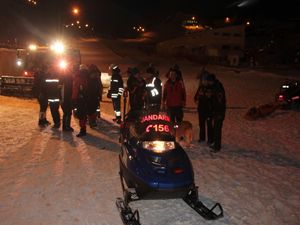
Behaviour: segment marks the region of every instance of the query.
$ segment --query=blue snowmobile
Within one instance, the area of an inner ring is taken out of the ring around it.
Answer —
[[[140,224],[138,210],[133,211],[129,205],[130,202],[142,199],[158,199],[181,198],[191,207],[203,217],[208,220],[214,220],[223,216],[223,210],[220,204],[216,203],[211,209],[207,208],[198,198],[198,193],[197,188],[194,182],[194,174],[191,162],[182,147],[175,141],[174,132],[174,127],[166,113],[155,110],[144,110],[142,111],[130,111],[125,117],[121,126],[120,138],[121,146],[121,150],[119,156],[120,176],[123,193],[123,198],[116,199],[116,204],[121,216],[123,223],[127,225],[136,225]]]

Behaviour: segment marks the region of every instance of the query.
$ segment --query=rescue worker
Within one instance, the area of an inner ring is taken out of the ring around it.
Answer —
[[[65,69],[67,70],[62,71],[61,81],[62,85],[62,89],[61,94],[62,94],[61,103],[61,107],[63,111],[63,121],[62,119],[63,124],[62,127],[63,131],[69,131],[73,132],[75,130],[71,127],[72,107],[72,95],[73,81],[73,77],[76,72],[77,72],[78,68],[75,64],[72,68],[72,65],[67,65],[69,66]]]
[[[177,124],[182,122],[183,118],[183,107],[185,107],[186,101],[186,93],[185,88],[183,82],[178,75],[175,69],[171,67],[169,74],[169,78],[165,84],[163,94],[163,100],[164,108],[167,108],[168,113],[172,122]]]
[[[201,73],[199,82],[199,86],[196,93],[194,97],[194,100],[198,107],[197,108],[198,113],[199,129],[199,142],[204,142],[206,139],[206,135],[207,137],[207,143],[210,144],[212,143],[213,134],[212,133],[212,102],[211,104],[212,98],[212,90],[208,85],[207,81],[209,74],[207,71],[202,71]],[[206,125],[207,127],[207,136],[206,133]]]
[[[87,93],[88,73],[88,68],[85,64],[81,64],[78,73],[75,75],[73,85],[72,99],[74,107],[78,108],[77,109],[77,116],[79,120],[80,132],[75,136],[80,137],[87,135],[86,134],[87,113]]]
[[[54,124],[52,128],[57,129],[60,127],[61,123],[59,110],[61,95],[61,85],[60,81],[59,76],[53,65],[50,67],[50,71],[47,74],[45,81],[47,94],[49,104],[52,117]]]
[[[212,152],[216,152],[220,151],[221,147],[222,126],[225,118],[226,106],[226,101],[225,90],[221,82],[216,78],[214,74],[210,74],[208,78],[208,85],[212,90],[212,108],[213,136],[213,142],[209,146],[212,150]]]
[[[97,127],[97,113],[98,108],[100,111],[100,101],[102,96],[103,86],[101,80],[101,73],[97,66],[93,64],[92,63],[89,67],[87,83],[87,112],[89,124],[91,128],[96,127]]]
[[[112,74],[110,85],[109,94],[112,100],[114,110],[116,118],[112,120],[120,124],[121,122],[121,96],[122,96],[124,91],[123,82],[120,72],[120,70],[118,66],[114,64],[111,64],[109,68]]]
[[[34,95],[37,99],[40,107],[38,125],[41,126],[45,126],[50,125],[50,123],[46,118],[46,113],[48,106],[48,99],[47,95],[45,82],[47,75],[48,71],[48,67],[44,64],[36,68],[34,74],[34,84],[33,89]]]
[[[151,63],[150,65],[146,70],[147,75],[146,84],[146,90],[145,103],[147,108],[150,109],[160,110],[161,105],[162,93],[162,83],[158,76],[160,74],[159,73]]]
[[[141,110],[144,106],[145,84],[146,85],[145,81],[141,75],[139,70],[135,67],[129,69],[128,72],[130,75],[127,81],[127,89],[129,93],[129,97],[130,111],[134,111]]]

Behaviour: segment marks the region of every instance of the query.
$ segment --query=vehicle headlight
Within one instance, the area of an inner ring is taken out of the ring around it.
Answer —
[[[60,54],[64,53],[65,49],[65,47],[63,43],[58,41],[56,42],[52,45],[51,46],[51,51],[52,49],[55,53]]]
[[[66,61],[64,60],[60,60],[59,63],[59,68],[63,70],[66,69],[68,65]]]
[[[37,45],[33,44],[30,44],[28,47],[29,50],[32,51],[36,51],[37,49]]]
[[[17,59],[16,63],[18,67],[19,65],[19,67],[22,66],[23,63],[21,59]]]
[[[143,144],[143,148],[149,150],[153,151],[157,153],[161,153],[170,150],[175,149],[175,143],[172,141],[144,141]]]

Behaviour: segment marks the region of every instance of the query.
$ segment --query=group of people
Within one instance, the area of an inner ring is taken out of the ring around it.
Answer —
[[[182,74],[177,64],[170,68],[167,74],[167,80],[163,86],[162,82],[159,77],[159,72],[151,63],[146,70],[146,73],[142,75],[138,68],[128,68],[127,73],[128,74],[127,87],[124,94],[126,95],[128,90],[130,108],[129,112],[135,115],[134,112],[144,109],[166,110],[170,117],[172,123],[176,124],[180,124],[183,120],[184,115],[183,110],[186,104],[186,92]],[[206,142],[213,152],[218,152],[221,148],[221,139],[222,127],[225,116],[226,106],[226,99],[224,87],[221,82],[217,79],[215,75],[203,69],[200,78],[199,86],[194,98],[194,100],[198,107],[199,129],[199,142]],[[120,103],[124,90],[122,78],[120,74],[119,66],[113,65],[112,70],[112,77],[110,93],[113,103],[116,116],[116,120],[119,124],[121,121],[121,116]]]
[[[40,106],[38,125],[41,126],[46,126],[51,124],[46,117],[46,112],[49,105],[53,121],[53,128],[58,130],[61,126],[61,118],[59,108],[61,106],[63,112],[62,123],[62,131],[71,132],[75,130],[71,126],[72,111],[76,110],[76,115],[79,119],[80,131],[77,135],[79,137],[86,135],[86,128],[87,120],[89,120],[89,125],[92,127],[98,126],[96,122],[100,99],[101,101],[103,87],[101,81],[101,73],[97,67],[92,64],[88,66],[83,64],[79,66],[78,64],[70,65],[64,69],[60,69],[50,64],[45,63],[35,70],[34,77],[34,91]]]
[[[163,88],[163,84],[159,76],[159,71],[151,63],[146,69],[145,73],[142,75],[139,69],[135,67],[131,68],[128,68],[127,73],[128,74],[127,87],[124,94],[129,96],[129,104],[130,108],[129,112],[131,113],[139,111],[143,109],[158,110],[168,110],[172,123],[180,123],[183,119],[183,108],[186,103],[186,93],[181,72],[177,65],[170,68],[167,75],[168,79]],[[110,88],[108,92],[108,97],[112,99],[114,109],[116,117],[114,120],[118,123],[121,123],[121,111],[120,107],[121,103],[121,97],[124,91],[123,81],[121,76],[119,67],[115,65],[111,65],[112,76],[111,81]]]
[[[63,111],[62,124],[62,131],[72,131],[71,122],[72,111],[74,109],[79,120],[80,132],[76,135],[79,137],[86,135],[87,120],[91,128],[96,127],[97,112],[100,108],[100,102],[102,98],[103,87],[101,81],[101,71],[94,65],[75,65],[59,72],[54,68],[49,65],[44,64],[35,71],[35,83],[34,88],[40,107],[39,120],[38,125],[43,126],[51,124],[46,118],[46,112],[49,104],[54,124],[53,128],[58,129],[61,125],[61,120],[59,110],[60,105]],[[183,120],[184,115],[183,110],[186,104],[186,92],[182,74],[177,64],[170,68],[167,74],[167,80],[164,85],[159,77],[159,72],[151,63],[146,70],[146,73],[142,75],[138,67],[128,68],[127,72],[128,76],[127,87],[125,90],[120,68],[118,65],[112,64],[109,68],[112,75],[107,97],[111,98],[115,115],[114,121],[119,124],[121,123],[121,100],[123,95],[125,96],[129,95],[129,104],[130,108],[129,112],[135,112],[145,109],[158,110],[166,110],[174,124],[180,124]],[[225,116],[226,104],[225,90],[221,82],[217,79],[215,75],[203,69],[200,78],[199,86],[195,95],[194,100],[198,107],[199,129],[199,142],[206,142],[212,150],[216,152],[220,150],[221,146],[221,139],[222,127]]]
[[[217,79],[215,75],[205,70],[203,70],[199,78],[199,86],[195,95],[194,100],[197,104],[199,123],[199,142],[203,142],[207,141],[207,143],[213,152],[218,152],[221,148],[221,140],[222,128],[223,122],[225,118],[226,106],[226,100],[225,91],[223,86],[221,82]]]

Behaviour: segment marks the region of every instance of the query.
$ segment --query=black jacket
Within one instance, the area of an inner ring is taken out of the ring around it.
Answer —
[[[215,79],[214,84],[212,86],[213,95],[212,96],[212,105],[213,117],[223,118],[224,120],[226,109],[226,99],[225,90],[222,84],[219,80]]]
[[[140,80],[138,79],[133,75],[132,75],[128,78],[127,83],[127,88],[129,92],[129,101],[131,109],[132,110],[138,109],[142,109],[144,105],[144,101],[145,87],[146,84],[144,79],[142,77]]]
[[[161,105],[162,95],[162,84],[161,80],[157,77],[153,77],[147,82],[146,87],[146,103],[148,106],[155,105]]]
[[[112,99],[118,98],[118,97],[122,96],[123,92],[124,92],[123,81],[121,76],[119,72],[113,72],[111,79],[110,85],[110,89],[109,91]]]
[[[212,111],[212,88],[203,86],[204,85],[199,85],[198,89],[194,97],[194,101],[196,101],[198,105],[197,106],[198,112],[200,115],[201,116],[205,118],[210,117],[212,117],[213,112]]]

